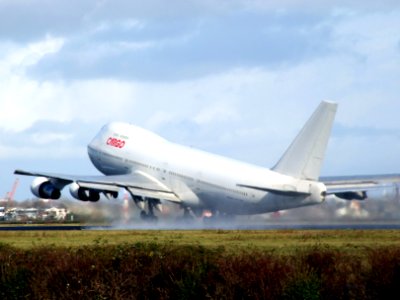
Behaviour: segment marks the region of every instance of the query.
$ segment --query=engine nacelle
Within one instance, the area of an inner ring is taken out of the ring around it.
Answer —
[[[76,183],[75,182],[70,185],[70,192],[73,197],[79,200],[83,201],[87,201],[96,202],[100,200],[100,192],[90,189],[81,187]]]
[[[132,198],[134,202],[141,211],[143,211],[145,208],[145,202],[143,197],[134,195],[133,194]]]
[[[31,185],[31,192],[37,197],[47,199],[51,199],[55,200],[60,198],[61,197],[61,193],[60,189],[55,186],[48,178],[44,177],[38,177],[33,180],[33,181]]]
[[[339,193],[333,194],[337,197],[344,200],[365,200],[367,197],[367,193],[366,191],[362,191],[354,192],[350,191],[348,192]]]

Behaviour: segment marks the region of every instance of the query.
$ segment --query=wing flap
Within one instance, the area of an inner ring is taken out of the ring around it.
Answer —
[[[153,190],[145,189],[137,187],[127,187],[127,190],[133,195],[138,195],[143,197],[161,199],[167,200],[173,202],[181,202],[181,201],[173,192],[169,192],[157,190]]]
[[[81,187],[84,188],[96,190],[101,191],[118,192],[120,188],[116,185],[107,184],[92,182],[79,181],[75,182]]]

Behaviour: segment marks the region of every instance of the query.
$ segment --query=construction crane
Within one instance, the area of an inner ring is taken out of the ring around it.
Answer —
[[[17,177],[12,187],[11,191],[6,193],[5,199],[7,202],[7,207],[12,207],[13,205],[14,196],[19,183],[19,179]]]

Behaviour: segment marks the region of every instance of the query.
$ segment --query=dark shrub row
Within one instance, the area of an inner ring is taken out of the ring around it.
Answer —
[[[77,248],[38,248],[27,250],[16,249],[5,245],[0,246],[0,299],[204,299],[208,298],[217,299],[398,299],[400,292],[400,247],[390,247],[375,249],[360,249],[359,253],[350,254],[322,246],[318,246],[289,255],[282,255],[274,253],[252,252],[229,254],[222,249],[208,249],[198,246],[175,247],[171,245],[144,244],[114,246],[100,245]]]

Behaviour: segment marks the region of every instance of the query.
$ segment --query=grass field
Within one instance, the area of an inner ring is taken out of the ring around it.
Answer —
[[[239,230],[181,230],[177,231],[165,230],[84,230],[82,231],[6,231],[0,232],[0,242],[15,247],[25,249],[42,246],[73,247],[88,245],[115,245],[122,244],[145,243],[169,244],[174,246],[185,245],[198,245],[208,248],[222,248],[229,252],[260,250],[265,251],[277,251],[285,253],[289,253],[301,248],[319,245],[326,245],[330,247],[348,251],[356,251],[361,247],[365,247],[400,246],[400,231],[394,230]]]
[[[0,231],[0,299],[286,299],[397,299],[400,294],[400,231],[394,230],[249,230],[245,231],[225,230],[183,230],[179,231],[163,230],[86,230],[82,231]]]

